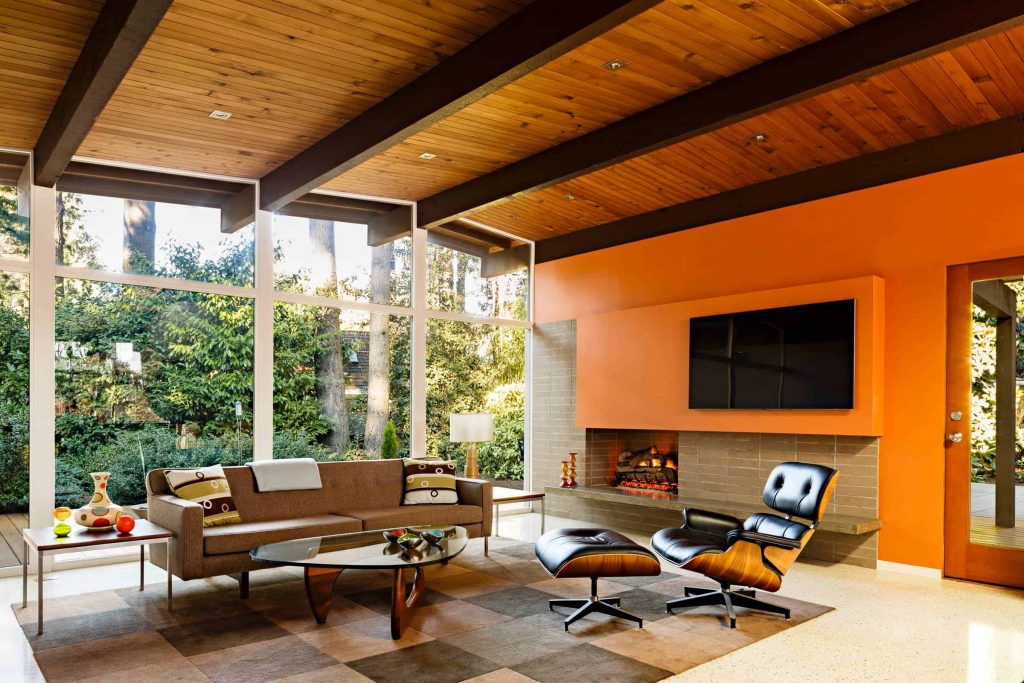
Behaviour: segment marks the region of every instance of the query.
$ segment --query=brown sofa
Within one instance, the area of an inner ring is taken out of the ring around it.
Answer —
[[[224,468],[242,523],[204,528],[202,509],[199,504],[176,497],[170,491],[163,470],[153,470],[147,474],[148,520],[174,532],[174,539],[170,543],[151,546],[151,559],[158,566],[185,580],[230,574],[239,579],[243,595],[247,592],[248,572],[268,567],[251,559],[248,552],[259,545],[307,537],[418,525],[453,524],[465,527],[470,537],[485,537],[490,536],[492,519],[492,483],[479,480],[457,479],[459,504],[403,506],[403,461],[386,460],[319,463],[323,487],[317,490],[257,492],[252,470],[246,466]]]

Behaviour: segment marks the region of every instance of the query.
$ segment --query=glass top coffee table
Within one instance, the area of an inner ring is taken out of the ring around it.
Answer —
[[[458,526],[419,526],[404,528],[415,534],[433,530],[442,532],[435,544],[422,540],[412,548],[386,542],[382,530],[301,539],[260,546],[249,553],[254,560],[274,565],[303,567],[307,597],[317,623],[325,623],[329,612],[335,584],[340,574],[347,569],[393,570],[391,617],[391,635],[394,640],[400,639],[425,589],[424,566],[446,562],[464,551],[468,541],[466,529]],[[406,570],[414,570],[411,588],[406,586]]]

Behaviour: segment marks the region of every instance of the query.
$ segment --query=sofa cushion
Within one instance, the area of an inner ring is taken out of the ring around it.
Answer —
[[[387,509],[370,510],[346,512],[345,514],[363,521],[365,529],[370,530],[384,529],[409,526],[434,525],[461,525],[482,523],[482,507],[466,505],[422,505],[420,506],[404,506]]]
[[[359,520],[337,515],[326,514],[300,518],[253,522],[244,522],[227,526],[221,526],[204,529],[204,552],[208,555],[214,555],[247,552],[261,545],[310,537],[357,532],[363,529]]]
[[[415,459],[404,459],[404,494],[403,505],[446,505],[459,503],[456,485],[456,466],[455,461]]]
[[[169,469],[164,472],[168,485],[175,496],[200,504],[203,508],[203,527],[212,527],[223,525],[231,525],[242,522],[223,468],[219,464],[203,468]]]

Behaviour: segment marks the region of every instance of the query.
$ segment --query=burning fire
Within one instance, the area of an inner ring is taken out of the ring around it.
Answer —
[[[678,490],[677,484],[673,483],[668,483],[650,482],[634,480],[623,480],[619,482],[618,486],[626,488],[649,490],[667,492],[674,492]]]

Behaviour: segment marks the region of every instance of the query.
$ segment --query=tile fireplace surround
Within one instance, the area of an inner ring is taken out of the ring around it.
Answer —
[[[575,320],[537,325],[534,336],[533,447],[532,490],[559,484],[560,464],[572,450],[578,453],[578,481],[581,486],[600,486],[613,482],[615,461],[622,450],[636,450],[656,445],[662,453],[679,452],[679,498],[717,500],[727,507],[762,506],[761,493],[769,472],[779,462],[791,460],[823,464],[840,469],[841,475],[827,514],[877,518],[878,438],[857,436],[588,429],[575,426]],[[548,513],[645,532],[679,524],[679,511],[572,496],[548,496]],[[877,532],[855,535],[820,530],[800,557],[874,567],[877,559]]]

